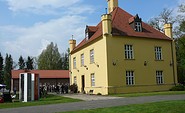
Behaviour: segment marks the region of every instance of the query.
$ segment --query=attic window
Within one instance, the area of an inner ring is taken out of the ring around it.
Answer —
[[[135,17],[131,17],[129,20],[129,23],[133,29],[137,32],[142,32],[142,19],[140,18],[139,17],[137,13]]]
[[[135,31],[140,32],[142,32],[142,29],[141,22],[135,22]]]
[[[85,35],[86,41],[89,40],[89,35],[88,26],[86,26]]]
[[[89,38],[89,33],[87,32],[86,31],[85,36],[86,40],[90,39]]]

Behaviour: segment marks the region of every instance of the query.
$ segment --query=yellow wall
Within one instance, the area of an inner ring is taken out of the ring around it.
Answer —
[[[115,93],[115,91],[118,93],[142,92],[151,91],[169,90],[172,86],[174,84],[173,67],[174,66],[170,66],[170,62],[172,62],[172,53],[171,42],[173,41],[159,40],[151,39],[135,37],[113,37],[107,39],[108,59],[108,77],[109,93]],[[124,46],[126,44],[133,45],[134,53],[134,59],[132,60],[127,60],[125,59]],[[134,71],[135,81],[135,85],[131,86],[127,86],[126,83],[126,70],[132,70]],[[163,85],[157,85],[156,82],[156,70],[161,70],[163,71],[164,83]],[[154,47],[157,46],[162,47],[162,54],[163,60],[161,61],[156,61],[155,58],[155,51]],[[144,61],[148,62],[146,66],[144,66]],[[113,66],[112,62],[116,62],[116,66]],[[175,82],[177,82],[176,80],[177,76],[175,74]]]
[[[175,83],[177,83],[177,75],[173,71],[173,65],[169,65],[172,61],[172,49],[171,47],[172,41],[151,39],[134,37],[113,37],[110,35],[104,35],[104,36],[94,41],[82,48],[77,52],[71,55],[71,84],[74,83],[74,76],[77,76],[77,81],[78,89],[81,93],[82,82],[81,77],[83,74],[85,77],[85,92],[87,93],[92,89],[94,94],[100,93],[106,95],[112,93],[126,93],[139,92],[160,91],[169,90],[174,84],[174,76],[175,78]],[[129,60],[125,59],[124,46],[126,44],[133,45],[134,53],[134,60]],[[126,70],[130,70],[134,71],[135,84],[131,86],[126,85]],[[162,47],[162,53],[163,61],[155,61],[155,47],[157,46]],[[156,80],[156,73],[157,69],[163,71],[164,84],[157,85]],[[95,63],[90,64],[90,50],[94,48],[94,55]],[[91,73],[95,73],[95,86],[91,88]],[[84,54],[84,63],[88,69],[87,71],[86,67],[81,66],[81,54]],[[73,69],[73,58],[76,57],[76,69]],[[148,62],[146,66],[144,66],[144,61]],[[114,67],[113,62],[117,64]]]
[[[95,94],[99,93],[103,94],[107,94],[108,93],[107,86],[108,86],[107,81],[107,60],[106,53],[105,38],[99,38],[99,39],[85,47],[79,51],[71,55],[71,73],[72,71],[71,78],[71,84],[74,83],[74,76],[77,76],[77,81],[78,89],[81,93],[82,82],[81,77],[83,74],[85,77],[85,91],[87,94],[90,90],[94,90],[93,93]],[[94,59],[95,63],[90,63],[90,50],[93,49],[94,49]],[[91,73],[94,73],[95,75],[95,86],[93,87],[91,87]],[[81,66],[81,54],[84,54],[84,63],[87,67],[88,69],[87,71],[86,67]],[[73,69],[73,58],[76,57],[76,69]]]

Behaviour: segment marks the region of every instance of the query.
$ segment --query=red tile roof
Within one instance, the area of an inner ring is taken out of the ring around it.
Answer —
[[[39,74],[40,78],[69,78],[69,70],[29,70],[31,71],[26,71],[26,72],[30,73],[28,72]],[[14,79],[19,78],[19,74],[21,73],[25,73],[25,71],[26,70],[12,70],[12,78]]]
[[[88,26],[89,33],[90,32],[96,32],[97,31],[97,27],[95,26]]]
[[[131,27],[129,23],[135,17],[130,14],[122,9],[118,7],[114,9],[115,10],[111,13],[112,15],[112,35],[115,36],[123,36],[136,37],[141,38],[139,37],[146,38],[155,39],[168,40],[172,40],[164,34],[159,31],[155,29],[149,25],[143,22],[142,21],[142,25],[143,31],[141,32],[137,32]],[[90,42],[102,36],[102,22],[101,22],[96,26],[96,30],[93,36],[88,40],[84,39],[81,43],[77,45],[71,53],[75,53],[76,51]]]

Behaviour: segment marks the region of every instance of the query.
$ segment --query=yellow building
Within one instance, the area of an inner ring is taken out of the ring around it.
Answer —
[[[73,84],[74,83],[78,85],[78,90],[81,92],[97,94],[100,93],[104,95],[115,93],[129,93],[138,92],[161,91],[168,90],[172,87],[177,83],[176,58],[175,51],[175,47],[172,35],[172,24],[167,24],[164,26],[165,34],[158,31],[142,21],[142,20],[138,15],[134,16],[131,15],[122,9],[118,7],[118,0],[108,0],[108,14],[102,15],[102,19],[100,23],[96,26],[86,26],[85,32],[86,36],[84,40],[76,46],[76,41],[72,39],[69,41],[70,45],[70,68],[71,72],[70,79],[70,83]]]

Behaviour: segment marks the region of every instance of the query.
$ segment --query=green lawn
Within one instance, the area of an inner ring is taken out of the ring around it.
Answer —
[[[133,97],[146,96],[150,96],[163,95],[172,95],[185,94],[185,91],[165,91],[163,92],[152,92],[142,93],[138,93],[124,94],[112,94],[109,96],[123,97]]]
[[[143,104],[131,105],[125,106],[113,107],[109,108],[105,108],[90,110],[85,110],[69,112],[64,112],[67,113],[185,113],[185,100],[180,100],[182,101],[171,101],[159,102]]]
[[[77,99],[73,99],[60,96],[52,95],[50,94],[45,97],[47,98],[42,98],[38,101],[24,103],[22,102],[7,103],[0,103],[0,109],[7,108],[24,107],[27,106],[37,106],[41,105],[54,104],[63,103],[72,102],[76,102],[81,101]]]

